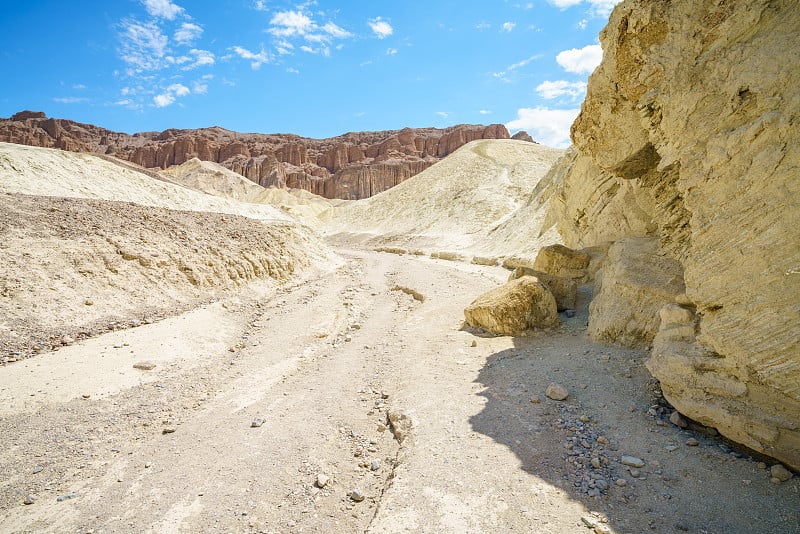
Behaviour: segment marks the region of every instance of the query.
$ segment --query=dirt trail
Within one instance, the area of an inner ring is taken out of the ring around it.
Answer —
[[[462,329],[462,310],[477,294],[502,282],[508,274],[503,269],[389,254],[345,251],[346,265],[318,280],[268,293],[244,292],[198,311],[90,340],[0,369],[0,473],[0,532],[581,532],[588,521],[614,532],[799,532],[800,488],[797,477],[777,487],[756,461],[729,449],[720,440],[669,425],[642,363],[645,353],[591,344],[584,334],[585,313],[565,321],[562,330],[527,339],[479,337]],[[552,380],[565,385],[572,395],[565,403],[548,400],[543,393]],[[406,436],[401,445],[387,425],[387,412],[406,416],[396,428]],[[68,361],[77,362],[86,379],[71,381],[60,373]],[[130,375],[132,363],[149,359],[158,365],[152,370]],[[637,469],[618,463],[622,454],[640,457],[646,465]],[[349,494],[358,487],[365,499],[356,503]],[[323,488],[316,487],[319,474],[331,478]],[[109,381],[92,382],[92,373]],[[700,445],[685,445],[692,436]],[[34,504],[22,504],[30,493]]]

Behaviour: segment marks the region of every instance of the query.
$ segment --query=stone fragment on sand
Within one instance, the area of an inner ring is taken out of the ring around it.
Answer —
[[[682,415],[677,411],[673,411],[669,418],[670,422],[677,426],[681,428],[688,428],[688,423]]]
[[[380,460],[378,459],[374,459],[371,461],[370,468],[372,471],[376,471],[380,469]]]
[[[23,501],[23,504],[28,505],[30,505],[34,503],[35,501],[34,497],[32,494],[28,494]]]
[[[141,370],[146,370],[148,371],[153,369],[157,366],[154,362],[148,361],[142,361],[133,364],[133,368]]]
[[[261,418],[255,418],[251,423],[251,428],[257,428],[262,426],[265,422],[265,420]]]
[[[57,497],[57,502],[62,502],[68,500],[73,499],[78,497],[78,494],[73,492],[69,492],[71,493],[64,494]]]
[[[349,496],[352,501],[357,502],[361,502],[365,500],[365,496],[362,491],[358,488],[356,488],[350,492]]]
[[[782,482],[788,481],[792,478],[793,474],[781,464],[775,464],[770,468],[770,472],[773,478],[775,478]]]
[[[563,386],[555,383],[551,383],[547,388],[545,393],[547,397],[553,400],[560,401],[566,400],[568,398],[569,394],[568,390]]]
[[[168,434],[173,433],[177,430],[176,429],[175,427],[167,426],[169,427],[164,427],[162,430],[162,434]]]
[[[558,325],[558,316],[556,302],[551,292],[536,277],[524,276],[485,293],[476,298],[463,312],[468,326],[483,329],[491,333],[500,335],[521,336],[533,329],[554,327]]]
[[[325,488],[330,482],[330,477],[324,474],[321,473],[317,475],[316,484],[316,486],[321,489]]]
[[[622,456],[620,460],[621,464],[636,468],[640,468],[644,467],[645,463],[642,459],[636,457],[630,456]]]
[[[697,439],[693,438],[689,438],[686,442],[686,445],[692,447],[699,446],[699,442]]]

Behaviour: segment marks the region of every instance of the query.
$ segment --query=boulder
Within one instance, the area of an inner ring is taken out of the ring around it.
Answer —
[[[577,297],[577,284],[575,280],[552,275],[524,267],[517,267],[509,276],[508,280],[511,281],[526,276],[531,276],[535,277],[546,286],[553,295],[556,301],[558,312],[570,309],[575,309]]]
[[[586,274],[585,270],[589,265],[591,259],[589,255],[569,248],[560,244],[556,244],[544,247],[539,252],[533,266],[535,270],[549,274],[566,278],[579,279],[583,278]]]
[[[534,329],[554,327],[558,325],[558,314],[555,298],[543,283],[533,276],[525,276],[511,281],[500,287],[489,291],[475,299],[464,311],[467,324],[472,327],[481,328],[493,334],[516,336],[521,336]]]

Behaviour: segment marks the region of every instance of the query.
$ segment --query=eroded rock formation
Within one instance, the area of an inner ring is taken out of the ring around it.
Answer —
[[[655,343],[648,367],[660,381],[666,398],[682,413],[718,430],[724,435],[800,469],[800,180],[800,64],[794,57],[800,25],[800,11],[792,0],[743,0],[739,2],[627,0],[616,8],[601,36],[605,59],[590,78],[586,100],[571,132],[575,147],[562,159],[560,191],[553,205],[559,228],[568,246],[579,248],[623,239],[623,244],[611,248],[593,308],[593,336],[608,340],[619,333],[627,344]],[[628,324],[632,312],[637,316],[635,329]],[[652,242],[629,242],[628,238],[649,238]]]
[[[392,187],[427,168],[470,141],[481,139],[509,139],[509,133],[503,125],[461,125],[443,129],[428,128],[391,131],[351,133],[328,139],[310,139],[288,134],[243,134],[216,127],[193,130],[168,129],[162,132],[147,132],[130,135],[68,120],[48,118],[41,112],[23,111],[7,119],[0,119],[0,141],[50,148],[111,155],[147,168],[166,168],[184,163],[194,158],[219,163],[260,185],[304,189],[328,198],[351,199],[366,198]]]

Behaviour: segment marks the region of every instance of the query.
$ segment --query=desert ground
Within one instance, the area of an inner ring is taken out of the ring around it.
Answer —
[[[523,337],[494,336],[465,327],[463,309],[480,294],[505,282],[510,271],[487,260],[517,254],[530,257],[557,238],[545,224],[545,207],[533,192],[559,152],[513,141],[482,141],[468,145],[423,173],[372,199],[337,205],[296,192],[257,191],[213,167],[198,175],[198,164],[155,178],[92,156],[0,144],[0,357],[0,532],[441,532],[800,533],[800,477],[775,485],[768,468],[776,462],[752,454],[690,420],[686,429],[669,422],[672,410],[642,363],[648,352],[593,343],[586,334],[591,285],[581,286],[575,316],[560,315],[560,327]],[[551,383],[567,388],[567,400],[554,401],[545,394]],[[445,176],[467,184],[460,195],[444,181]],[[480,168],[481,188],[469,183],[474,168]]]

